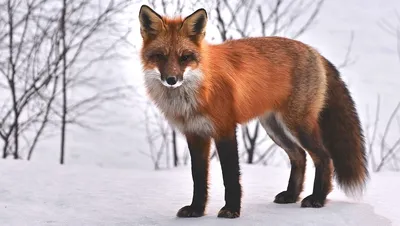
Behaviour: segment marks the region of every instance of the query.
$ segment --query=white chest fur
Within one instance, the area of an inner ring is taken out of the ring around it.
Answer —
[[[197,92],[201,84],[202,74],[199,69],[192,70],[188,69],[185,72],[183,78],[183,83],[180,87],[170,88],[163,85],[160,79],[160,72],[156,69],[151,70],[145,70],[145,84],[148,92],[153,101],[156,105],[163,113],[171,125],[175,127],[183,133],[195,133],[200,135],[211,136],[214,130],[213,122],[205,116],[198,113],[197,109],[198,105]]]
[[[191,117],[184,119],[186,120],[184,123],[177,121],[173,119],[168,119],[169,123],[183,133],[192,133],[205,136],[211,136],[214,132],[213,124],[212,123],[207,117],[201,115],[197,115],[195,116],[189,116]]]

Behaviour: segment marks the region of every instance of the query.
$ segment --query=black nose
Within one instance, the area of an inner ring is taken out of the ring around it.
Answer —
[[[177,82],[177,78],[174,76],[168,76],[166,80],[167,84],[171,85],[175,85]]]

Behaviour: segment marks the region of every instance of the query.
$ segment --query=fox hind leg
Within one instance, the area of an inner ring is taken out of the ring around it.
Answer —
[[[332,180],[333,168],[332,161],[329,153],[323,144],[322,139],[320,134],[320,130],[318,124],[314,128],[310,129],[306,127],[302,127],[298,128],[298,138],[302,145],[308,152],[313,160],[315,167],[315,176],[313,189],[313,193],[302,200],[301,207],[311,207],[315,208],[324,207],[326,198],[332,189]]]
[[[304,177],[305,170],[306,164],[306,154],[304,150],[297,144],[283,122],[279,121],[275,113],[268,113],[263,116],[259,118],[261,124],[271,139],[286,152],[289,157],[291,165],[291,171],[288,183],[287,190],[283,191],[276,195],[274,202],[282,204],[287,203],[294,203],[298,201],[299,196],[303,189]]]
[[[287,114],[279,114],[278,121],[285,125],[292,136],[293,140],[309,153],[314,163],[315,169],[315,175],[313,189],[313,193],[302,200],[301,207],[311,207],[316,208],[323,207],[327,196],[332,188],[332,163],[330,155],[323,143],[318,123],[317,116],[310,114],[302,115],[295,117],[292,110]]]

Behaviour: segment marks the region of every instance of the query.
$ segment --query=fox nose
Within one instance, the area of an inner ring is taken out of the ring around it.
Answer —
[[[167,84],[171,85],[175,85],[177,82],[177,78],[174,76],[168,76],[166,80]]]

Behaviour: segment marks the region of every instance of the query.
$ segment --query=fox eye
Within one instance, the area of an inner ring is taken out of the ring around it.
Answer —
[[[167,57],[163,54],[161,53],[154,53],[156,54],[152,54],[151,57],[152,59],[157,60],[163,60]]]
[[[185,54],[180,57],[180,61],[183,63],[188,61],[188,60],[192,59],[193,55],[194,54]]]

